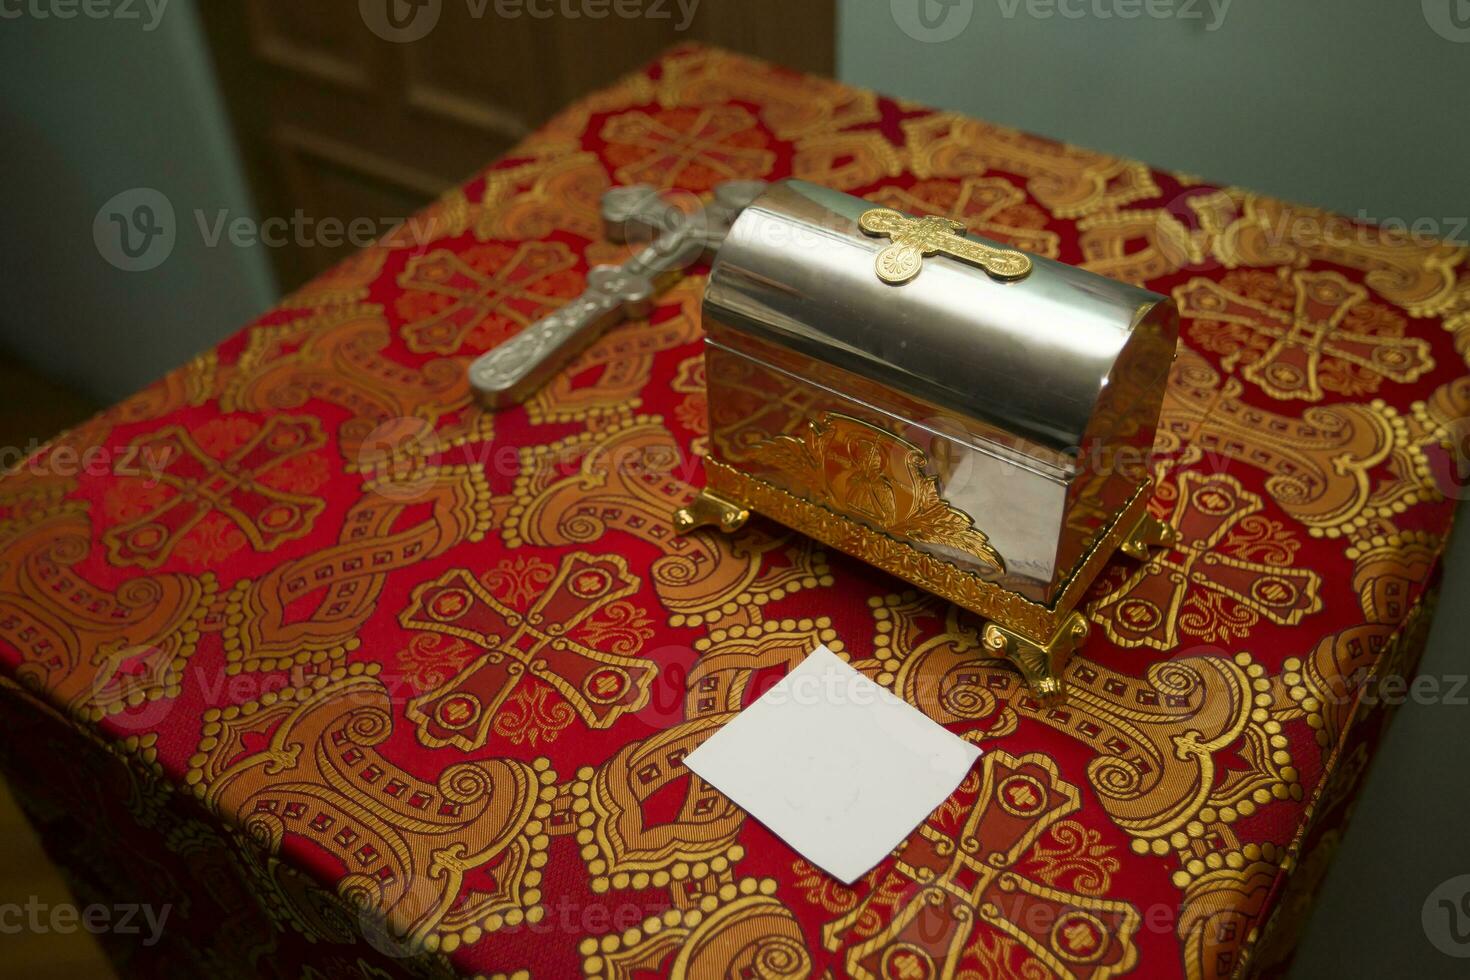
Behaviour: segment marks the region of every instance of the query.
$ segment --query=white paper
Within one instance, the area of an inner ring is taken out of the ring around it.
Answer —
[[[849,885],[878,863],[954,790],[981,753],[978,748],[951,733],[847,664],[821,645],[807,659],[687,757],[684,764],[755,817],[813,863]]]

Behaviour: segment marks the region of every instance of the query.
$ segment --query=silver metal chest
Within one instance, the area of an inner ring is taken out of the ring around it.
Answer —
[[[1115,548],[1141,556],[1149,543],[1169,543],[1169,530],[1146,517],[1151,484],[1147,464],[1178,329],[1174,304],[1163,296],[967,235],[957,223],[936,216],[917,220],[827,188],[792,180],[773,185],[740,213],[715,256],[703,304],[711,434],[706,491],[677,517],[683,530],[710,523],[731,531],[756,510],[990,618],[986,645],[1016,662],[1041,697],[1061,694],[1061,663],[1086,634],[1086,621],[1073,607]]]

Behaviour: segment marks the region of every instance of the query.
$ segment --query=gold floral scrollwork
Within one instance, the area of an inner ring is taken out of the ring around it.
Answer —
[[[963,552],[1003,572],[1004,561],[969,515],[951,505],[942,495],[937,478],[926,472],[927,456],[919,447],[871,424],[833,412],[824,412],[818,419],[809,419],[801,436],[779,436],[762,443],[753,450],[754,462],[775,472],[791,491],[844,516],[864,523],[894,537],[946,546]]]

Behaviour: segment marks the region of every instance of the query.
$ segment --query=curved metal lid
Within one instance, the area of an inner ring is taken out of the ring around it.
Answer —
[[[1131,402],[1141,402],[1142,422],[1151,434],[1177,335],[1177,316],[1166,297],[1051,260],[1032,256],[1030,272],[1005,281],[976,266],[942,254],[925,257],[917,274],[897,286],[880,278],[874,262],[891,241],[862,231],[859,218],[876,207],[867,200],[791,179],[772,186],[741,214],[715,258],[705,296],[705,319],[774,342],[891,387],[987,429],[998,429],[1053,453],[1070,454],[1086,442],[1133,426],[1119,390],[1110,393],[1105,414],[1098,411],[1113,380],[1145,378]]]

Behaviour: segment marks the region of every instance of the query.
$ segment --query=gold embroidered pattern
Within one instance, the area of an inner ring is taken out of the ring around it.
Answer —
[[[1194,320],[1190,335],[1221,356],[1221,365],[1229,371],[1240,365],[1242,375],[1276,400],[1322,401],[1327,392],[1357,396],[1376,392],[1384,380],[1402,384],[1414,382],[1435,367],[1429,344],[1421,337],[1406,336],[1403,319],[1368,301],[1368,290],[1335,272],[1282,271],[1277,277],[1264,273],[1232,273],[1221,282],[1198,277],[1173,291],[1182,317]],[[1290,311],[1272,304],[1291,301]]]

